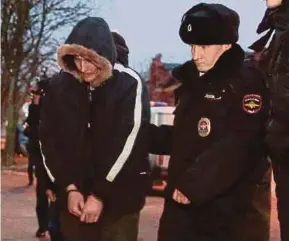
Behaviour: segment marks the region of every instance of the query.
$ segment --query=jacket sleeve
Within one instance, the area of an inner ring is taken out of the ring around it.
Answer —
[[[153,124],[150,124],[149,129],[149,153],[159,155],[171,155],[172,149],[173,130],[173,126],[165,125],[157,126]]]
[[[29,106],[28,111],[28,116],[25,122],[30,126],[38,126],[38,124],[40,117],[41,104],[36,105],[36,104],[31,103]]]
[[[255,153],[255,150],[249,145],[260,145],[256,142],[245,138],[243,139],[237,135],[235,136],[225,138],[215,143],[207,150],[198,156],[196,163],[189,168],[187,170],[177,182],[176,189],[180,190],[193,204],[202,204],[208,202],[217,196],[221,196],[223,194],[238,182],[242,176],[247,175],[252,171],[254,171],[254,162],[258,162],[260,157],[256,160],[249,155],[250,150]]]
[[[122,67],[119,70],[126,73],[121,73],[123,84],[118,92],[121,96],[121,101],[117,102],[118,115],[118,119],[113,121],[114,125],[114,130],[104,136],[107,141],[109,146],[110,147],[105,150],[101,156],[101,160],[98,160],[96,173],[94,176],[94,184],[91,191],[98,198],[102,200],[108,198],[113,189],[113,186],[119,174],[127,168],[130,168],[131,162],[137,162],[141,162],[140,158],[136,158],[130,159],[131,156],[135,149],[133,149],[138,138],[142,139],[142,127],[146,130],[149,123],[149,117],[144,115],[144,109],[149,107],[149,102],[147,97],[143,98],[146,91],[144,84],[138,75],[133,71],[128,68]],[[132,172],[138,170],[132,169]],[[142,143],[143,139],[139,142]],[[145,142],[144,145],[148,146]],[[136,165],[142,165],[139,163]]]
[[[55,76],[51,81],[48,91],[43,99],[43,103],[41,111],[40,125],[39,128],[41,153],[43,157],[43,165],[51,181],[56,183],[57,186],[63,191],[70,184],[75,184],[78,188],[81,184],[80,173],[80,169],[77,165],[79,156],[77,155],[79,148],[77,140],[80,138],[76,133],[77,128],[75,125],[75,121],[70,121],[76,118],[74,109],[72,111],[73,105],[67,105],[68,101],[65,99],[65,95],[61,92],[60,76]]]
[[[43,190],[45,190],[49,189],[54,191],[54,187],[53,183],[49,177],[47,172],[44,166],[43,162],[39,162],[36,168],[37,168],[37,181],[41,186]]]
[[[33,121],[35,119],[33,115],[34,111],[35,112],[34,110],[36,106],[32,103],[31,103],[28,108],[28,116],[26,120],[26,123],[30,126],[34,124]]]
[[[233,186],[245,175],[253,171],[254,167],[260,162],[265,155],[265,148],[263,144],[263,139],[265,130],[265,126],[268,116],[268,103],[265,86],[261,83],[261,79],[255,76],[256,83],[253,82],[232,94],[233,100],[229,116],[230,132],[222,138],[215,142],[208,148],[198,156],[194,164],[190,166],[177,182],[176,188],[182,192],[192,203],[199,204],[208,202],[218,196],[223,194]],[[266,167],[266,160],[264,164]]]

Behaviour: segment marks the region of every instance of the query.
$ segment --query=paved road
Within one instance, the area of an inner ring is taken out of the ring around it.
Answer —
[[[27,176],[23,173],[18,173],[6,171],[1,175],[2,185],[1,191],[2,195],[1,205],[2,211],[2,216],[1,229],[2,227],[1,238],[2,241],[32,241],[37,239],[33,237],[37,226],[34,208],[35,202],[35,187],[27,187]],[[146,205],[142,212],[140,226],[139,237],[139,241],[156,241],[156,236],[159,218],[161,214],[163,206],[163,200],[158,197],[148,197]],[[271,241],[279,241],[279,232],[275,206],[277,202],[273,196],[272,200],[273,202],[271,233]]]

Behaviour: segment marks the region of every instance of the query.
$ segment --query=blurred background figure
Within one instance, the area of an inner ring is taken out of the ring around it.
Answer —
[[[289,9],[289,0],[267,0],[267,9],[263,18],[257,29],[257,33],[268,32],[262,37],[249,47],[256,52],[263,52],[268,45],[268,52],[264,57],[264,61],[262,67],[267,77],[267,84],[270,90],[271,104],[271,120],[268,126],[268,134],[266,140],[268,145],[269,153],[272,162],[275,182],[276,182],[276,189],[278,216],[280,224],[281,236],[282,241],[289,241],[289,194],[288,190],[289,178],[289,94]]]
[[[27,148],[29,154],[28,161],[28,167],[27,171],[28,175],[28,184],[29,186],[33,185],[34,176],[34,172],[37,180],[36,185],[36,212],[38,223],[38,228],[35,235],[39,238],[45,237],[50,226],[54,231],[58,225],[54,222],[55,212],[55,198],[52,191],[53,187],[52,183],[51,183],[44,167],[39,142],[38,129],[40,118],[42,99],[45,94],[45,90],[48,83],[49,79],[46,74],[47,69],[43,68],[40,78],[37,78],[36,81],[31,84],[30,92],[31,92],[32,99],[28,109],[29,110],[25,125],[25,134],[29,139],[28,143]],[[50,206],[53,208],[50,211]],[[48,204],[50,200],[51,205]],[[53,234],[49,235],[53,237]]]

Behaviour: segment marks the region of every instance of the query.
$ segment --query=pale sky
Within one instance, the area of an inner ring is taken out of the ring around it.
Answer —
[[[93,9],[92,16],[96,16],[103,17],[108,23],[112,30],[117,29],[125,38],[130,49],[130,65],[138,71],[145,69],[153,57],[158,53],[163,53],[163,61],[170,62],[177,62],[182,63],[190,58],[190,52],[189,47],[180,40],[178,33],[182,15],[190,8],[194,5],[201,2],[214,3],[221,3],[233,9],[239,13],[241,21],[239,43],[245,49],[254,41],[258,38],[256,32],[256,28],[264,13],[266,5],[264,0],[217,0],[213,1],[207,0],[202,1],[196,0],[89,0],[93,6],[97,6],[101,5],[101,9]],[[66,37],[69,33],[71,29],[66,29],[62,34]]]

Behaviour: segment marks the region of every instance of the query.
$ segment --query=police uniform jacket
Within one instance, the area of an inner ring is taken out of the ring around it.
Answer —
[[[179,101],[175,111],[175,118],[173,127],[151,127],[151,142],[150,151],[156,153],[171,154],[168,173],[168,185],[166,189],[166,200],[172,200],[173,192],[177,188],[192,202],[184,207],[190,212],[194,229],[192,232],[206,233],[218,240],[227,240],[228,235],[234,235],[234,230],[250,203],[256,184],[264,174],[267,167],[266,156],[263,141],[268,114],[268,100],[262,74],[252,66],[244,64],[244,53],[239,45],[233,45],[231,49],[223,54],[212,69],[201,76],[193,62],[189,61],[173,70],[173,75],[182,82]]]

